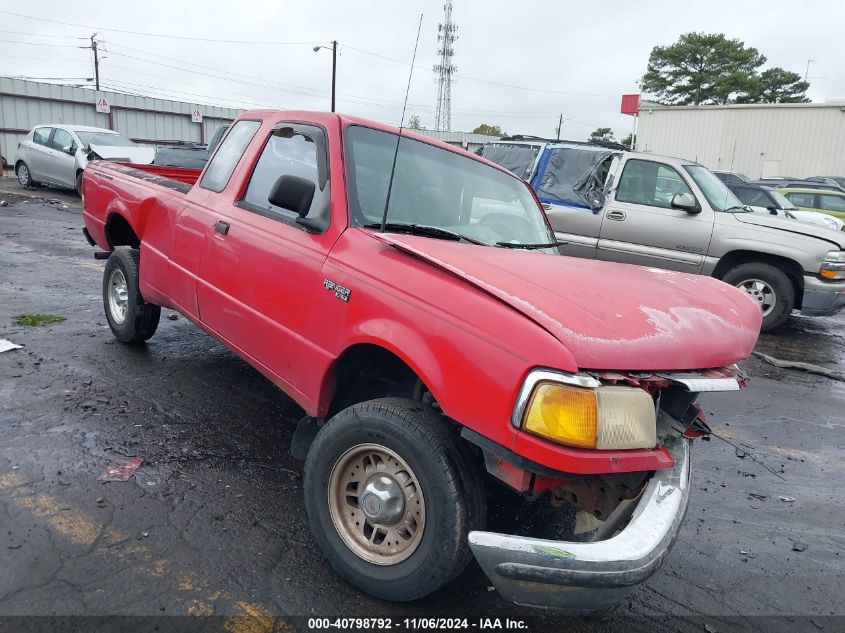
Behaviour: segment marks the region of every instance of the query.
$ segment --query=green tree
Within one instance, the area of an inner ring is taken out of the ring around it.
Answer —
[[[589,139],[590,142],[613,142],[615,141],[613,132],[611,128],[607,127],[600,127],[590,134]]]
[[[482,123],[471,132],[485,135],[501,137],[505,135],[501,130],[500,126],[496,125],[491,125],[484,123]]]
[[[632,149],[633,139],[633,133],[629,134],[620,141],[620,144],[624,146],[628,149],[630,150]]]
[[[748,94],[737,98],[737,103],[801,103],[810,101],[806,96],[806,91],[809,87],[809,83],[803,80],[799,74],[777,67],[765,70],[757,76]]]
[[[659,46],[652,48],[646,72],[641,83],[642,90],[669,104],[723,104],[748,97],[756,87],[758,78],[756,72],[767,60],[756,48],[748,47],[739,39],[729,39],[723,34],[688,33],[680,36],[677,42],[669,46]]]
[[[414,114],[409,117],[407,128],[410,129],[417,130],[422,129],[421,121],[418,115]]]

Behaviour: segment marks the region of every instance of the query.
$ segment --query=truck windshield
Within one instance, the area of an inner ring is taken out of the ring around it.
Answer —
[[[400,141],[387,217],[388,224],[441,229],[463,237],[468,241],[490,245],[549,245],[555,241],[541,210],[527,186],[516,178],[474,159],[403,136]],[[348,126],[345,136],[346,163],[351,219],[353,226],[370,226],[381,223],[397,138],[395,134],[360,126]],[[430,237],[437,237],[436,232],[430,231]]]
[[[494,143],[483,146],[479,154],[485,158],[509,170],[522,179],[528,179],[530,175],[535,161],[540,149],[539,145]]]
[[[737,197],[727,187],[723,182],[708,169],[700,165],[684,165],[684,169],[688,172],[703,193],[710,205],[715,211],[726,212],[744,212],[749,211]]]

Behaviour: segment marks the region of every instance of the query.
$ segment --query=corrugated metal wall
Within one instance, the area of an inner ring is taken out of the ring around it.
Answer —
[[[96,126],[115,130],[139,142],[157,144],[180,141],[207,142],[217,127],[234,119],[240,111],[234,109],[131,95],[0,77],[0,153],[12,165],[14,160],[18,142],[34,125],[56,123]],[[96,113],[95,102],[100,97],[106,97],[111,107],[111,114]],[[204,115],[202,124],[192,123],[191,114],[197,108]]]
[[[802,178],[817,175],[845,176],[845,101],[836,103],[651,107],[642,103],[639,114],[636,150],[669,155],[697,161],[711,169],[739,171],[752,178],[783,176]]]

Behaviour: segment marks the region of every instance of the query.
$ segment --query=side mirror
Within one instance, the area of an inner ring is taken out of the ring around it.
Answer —
[[[767,210],[773,215],[778,215],[778,211],[776,207],[773,205],[769,205],[768,207],[767,205]]]
[[[678,193],[673,196],[670,204],[672,208],[683,210],[689,213],[698,213],[702,210],[697,204],[694,197],[688,193]]]
[[[310,209],[316,187],[315,183],[305,178],[292,175],[282,175],[276,182],[272,188],[267,200],[274,206],[279,207],[297,213],[300,218],[304,218]]]

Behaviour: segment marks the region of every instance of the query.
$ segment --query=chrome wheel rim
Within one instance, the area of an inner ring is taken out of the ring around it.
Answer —
[[[348,449],[336,462],[329,477],[328,492],[329,511],[334,527],[348,548],[365,561],[379,565],[394,565],[408,558],[419,546],[425,528],[425,503],[421,487],[415,475],[406,462],[392,450],[379,444],[361,444]]]
[[[18,167],[18,175],[19,183],[24,186],[28,184],[29,178],[29,173],[28,169],[26,165],[23,164]]]
[[[761,308],[764,317],[769,315],[773,310],[777,303],[776,295],[772,287],[767,283],[759,279],[750,279],[737,284],[738,288],[744,291],[755,299]]]
[[[108,303],[111,316],[114,322],[119,325],[124,323],[126,319],[128,308],[128,288],[126,279],[124,274],[119,268],[115,268],[110,275],[108,286]]]

